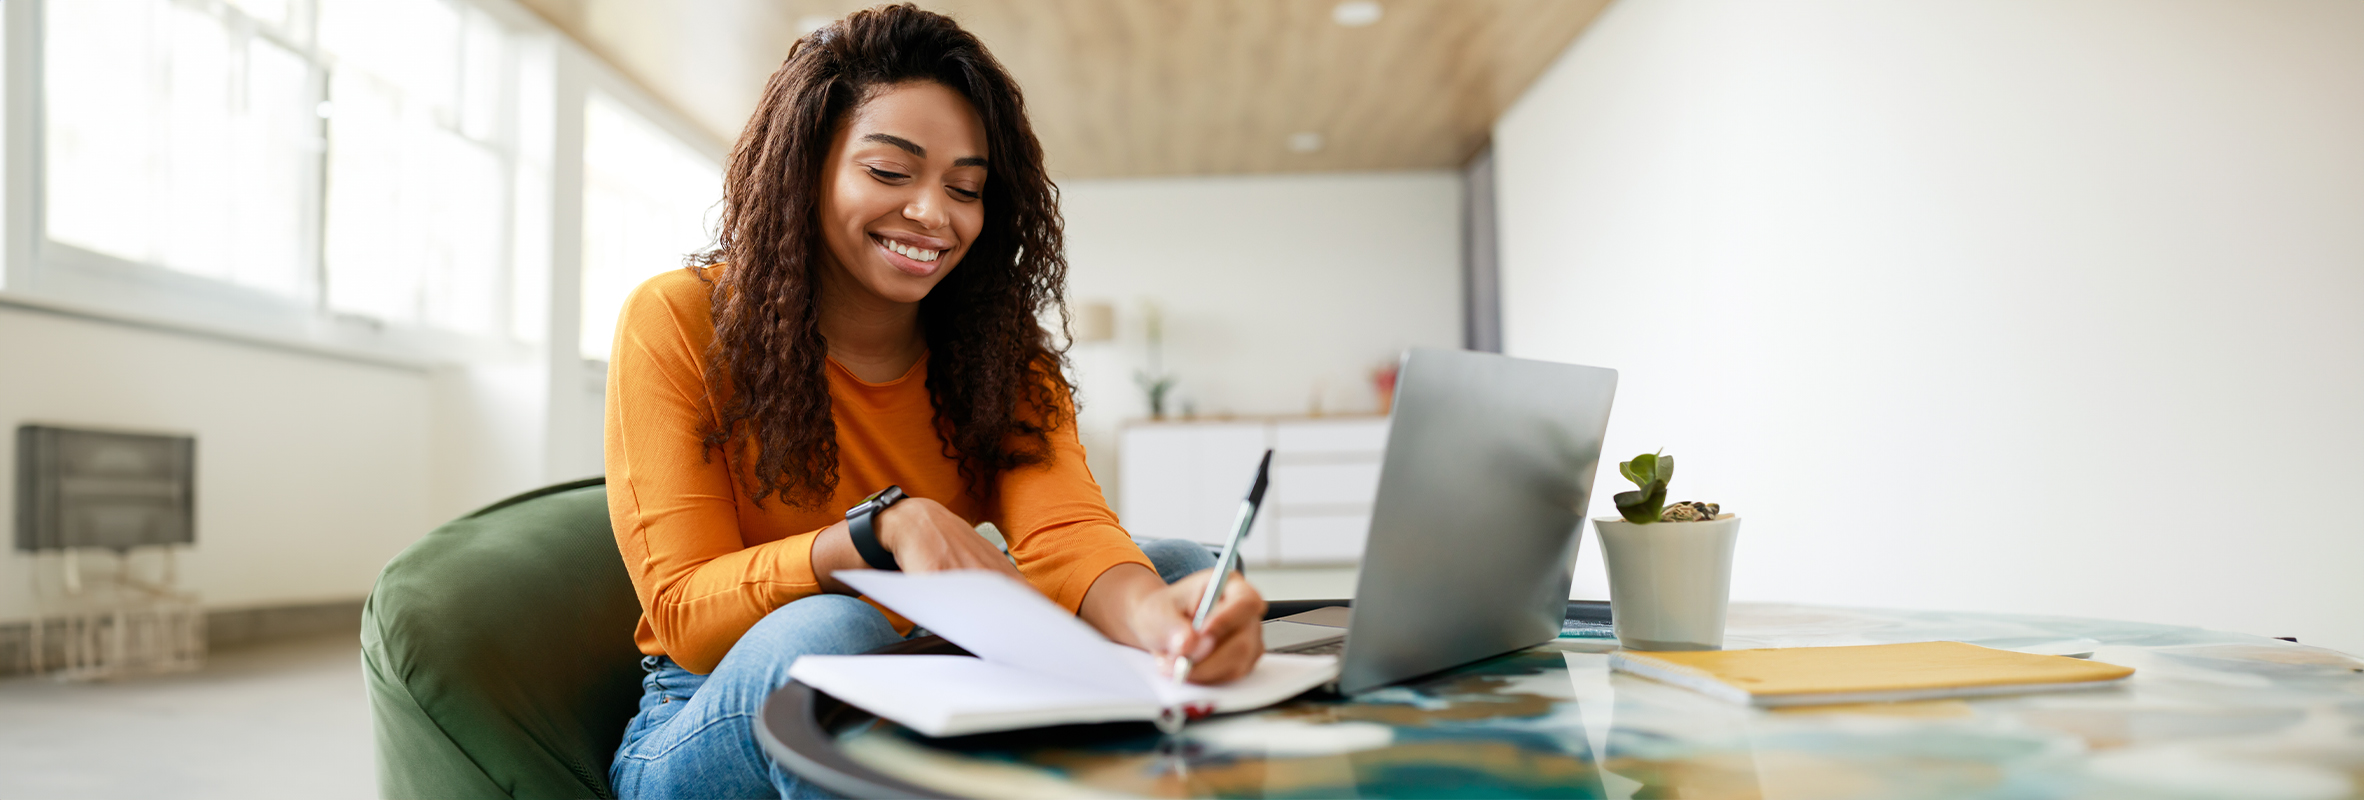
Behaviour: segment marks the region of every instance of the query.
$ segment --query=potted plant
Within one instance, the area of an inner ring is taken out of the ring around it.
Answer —
[[[1665,503],[1674,468],[1673,457],[1659,453],[1641,455],[1620,464],[1620,473],[1639,488],[1616,494],[1613,499],[1620,516],[1594,519],[1610,582],[1613,622],[1621,645],[1628,649],[1650,651],[1721,649],[1729,594],[1732,558],[1739,519],[1713,503],[1686,501]]]
[[[1167,417],[1166,409],[1168,394],[1175,384],[1175,377],[1162,369],[1163,322],[1161,310],[1154,303],[1143,303],[1143,315],[1147,344],[1148,369],[1136,371],[1135,382],[1144,390],[1152,419],[1163,420]]]

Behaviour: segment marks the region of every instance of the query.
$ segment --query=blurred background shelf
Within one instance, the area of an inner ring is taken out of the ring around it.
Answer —
[[[1335,417],[1273,417],[1134,422],[1124,426],[1120,435],[1121,483],[1119,516],[1132,534],[1145,538],[1179,538],[1219,544],[1224,540],[1264,449],[1274,449],[1271,494],[1244,547],[1243,559],[1252,566],[1341,566],[1359,562],[1368,527],[1389,425],[1385,416],[1339,416]]]

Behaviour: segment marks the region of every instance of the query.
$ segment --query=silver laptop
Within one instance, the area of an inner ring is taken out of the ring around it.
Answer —
[[[1352,610],[1322,609],[1264,623],[1267,649],[1280,652],[1331,652],[1343,648],[1338,691],[1356,694],[1553,640],[1562,629],[1576,549],[1594,480],[1617,379],[1615,370],[1527,360],[1467,351],[1416,349],[1407,352],[1401,367],[1376,501]]]

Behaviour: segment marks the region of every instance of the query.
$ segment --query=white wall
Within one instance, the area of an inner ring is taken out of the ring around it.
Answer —
[[[1140,302],[1153,301],[1162,309],[1165,331],[1164,366],[1178,377],[1170,413],[1189,405],[1201,415],[1306,414],[1318,400],[1325,413],[1372,413],[1377,403],[1367,373],[1411,346],[1456,347],[1460,340],[1460,179],[1454,171],[1074,181],[1062,184],[1070,272],[1069,301],[1117,304],[1119,338],[1113,342],[1077,344],[1071,351],[1083,410],[1079,425],[1095,473],[1116,503],[1115,432],[1123,420],[1146,417],[1148,404],[1133,375],[1147,363]]]
[[[198,440],[198,541],[185,558],[179,585],[197,590],[211,609],[357,599],[367,594],[384,562],[440,523],[492,501],[545,484],[600,474],[604,366],[577,355],[580,293],[583,96],[595,84],[630,101],[636,92],[581,49],[545,31],[526,38],[528,72],[519,119],[528,126],[518,177],[517,275],[520,345],[471,347],[464,359],[300,341],[266,344],[232,326],[161,320],[132,325],[31,309],[79,308],[12,285],[0,304],[0,425],[41,422],[194,433]],[[38,605],[33,571],[57,566],[9,551],[0,552],[0,624],[27,618]],[[13,519],[13,457],[0,461],[0,519]],[[31,250],[20,245],[15,272],[22,277]],[[90,312],[112,319],[136,315],[104,309]],[[634,100],[644,113],[663,113],[654,104]]]
[[[197,441],[197,543],[181,562],[181,585],[199,590],[209,608],[355,599],[366,593],[384,562],[440,520],[431,480],[434,381],[426,372],[93,322],[13,308],[0,308],[0,415],[12,443],[17,424],[36,422],[195,434]],[[10,548],[0,555],[0,620],[24,619],[34,611],[34,560]],[[0,461],[0,486],[15,486],[14,457]],[[0,493],[0,516],[14,519],[14,491]]]
[[[1733,592],[1740,599],[2054,613],[2188,624],[2275,635],[2364,653],[2364,524],[2349,503],[2364,479],[2364,146],[2364,4],[2334,0],[1970,0],[1894,3],[1797,0],[1624,0],[1603,17],[1497,125],[1506,341],[1512,354],[1616,367],[1624,374],[1608,447],[1618,459],[1663,447],[1681,458],[1673,495],[1724,502],[1746,520]],[[1577,594],[1607,595],[1595,552],[1587,552]]]

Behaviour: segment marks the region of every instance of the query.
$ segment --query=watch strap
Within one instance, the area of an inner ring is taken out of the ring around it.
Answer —
[[[849,538],[866,564],[876,570],[899,571],[900,567],[892,552],[883,546],[877,537],[876,519],[880,513],[905,497],[899,486],[891,486],[868,498],[848,512]]]

